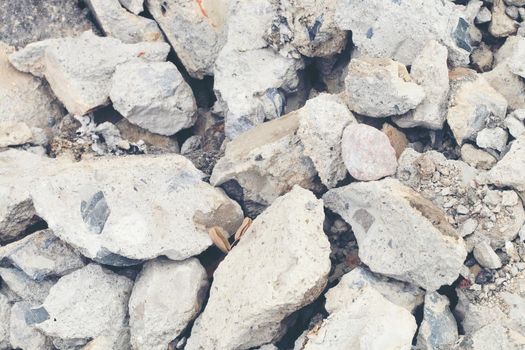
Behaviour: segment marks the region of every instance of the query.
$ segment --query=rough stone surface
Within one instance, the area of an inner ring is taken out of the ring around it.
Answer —
[[[202,181],[203,175],[183,156],[172,154],[157,156],[125,157],[105,157],[73,164],[68,160],[49,160],[44,166],[36,166],[31,162],[39,158],[26,152],[10,151],[0,153],[0,171],[7,182],[14,176],[18,177],[19,185],[30,189],[36,210],[58,237],[79,250],[82,254],[105,264],[120,265],[137,264],[137,260],[150,259],[160,255],[165,255],[174,260],[181,260],[200,253],[212,244],[207,232],[207,228],[218,225],[233,233],[242,222],[242,213],[238,204],[231,200],[221,191]],[[21,166],[28,166],[27,176],[21,176]],[[33,181],[35,175],[42,178],[38,181]],[[18,167],[15,160],[21,163]]]
[[[329,188],[335,187],[337,182],[345,178],[347,171],[342,159],[342,153],[341,140],[345,127],[350,124],[356,123],[355,118],[339,97],[327,94],[322,94],[312,99],[308,100],[305,106],[299,110],[300,116],[298,134],[304,146],[304,154],[311,159],[316,169],[323,184]]]
[[[226,40],[225,23],[227,19],[230,0],[205,0],[201,1],[187,0],[147,0],[146,7],[162,29],[170,43],[190,75],[197,78],[201,78],[205,75],[212,75],[215,61]]]
[[[119,0],[87,0],[86,2],[104,32],[108,36],[114,37],[125,43],[135,43],[147,41],[163,41],[163,36],[157,24],[154,20],[139,16],[129,12],[120,5]]]
[[[525,192],[525,179],[522,175],[525,168],[525,134],[523,134],[515,140],[511,145],[510,150],[505,155],[488,173],[488,180],[500,187],[511,187],[515,189],[519,192]]]
[[[387,176],[395,174],[397,165],[396,153],[387,136],[382,132],[368,125],[355,123],[348,126],[344,129],[342,140],[342,157],[345,165],[349,172],[354,178],[364,181],[377,180]]]
[[[454,66],[469,64],[469,54],[474,43],[471,37],[474,16],[468,16],[463,7],[454,4],[448,1],[418,0],[401,1],[381,0],[375,0],[364,2],[357,2],[350,0],[339,0],[335,18],[336,25],[343,29],[352,31],[352,40],[357,47],[357,54],[394,59],[406,65],[411,65],[416,57],[430,40],[435,40],[444,44],[450,53],[450,60]]]
[[[494,251],[488,242],[483,241],[475,245],[473,252],[475,258],[481,266],[492,269],[499,269],[502,265],[501,261],[498,255]]]
[[[0,188],[0,242],[11,241],[20,236],[28,226],[37,221],[35,209],[34,208],[31,199],[27,190],[21,189],[11,185],[1,183]],[[0,167],[0,174],[3,173]]]
[[[296,134],[299,127],[300,116],[296,111],[281,118],[264,123],[238,137],[226,145],[225,155],[217,163],[210,178],[210,183],[215,186],[223,185],[233,198],[236,198],[226,186],[230,184],[235,187],[237,192],[240,186],[239,199],[243,201],[246,207],[252,207],[247,211],[257,213],[270,204],[278,197],[288,191],[296,184],[312,190],[317,188],[315,181],[317,173],[313,163],[310,158],[304,155],[304,147]],[[295,164],[291,168],[289,164]]]
[[[144,11],[144,0],[119,0],[120,4],[130,12],[137,15],[142,12]]]
[[[391,144],[394,149],[396,154],[396,158],[399,158],[403,152],[408,146],[408,140],[405,134],[400,130],[388,123],[384,123],[381,130],[388,138]]]
[[[169,136],[174,134],[182,129],[190,127],[195,123],[197,107],[191,88],[184,80],[174,64],[167,62],[133,61],[117,66],[112,79],[110,97],[114,108],[130,122],[153,133]]]
[[[0,74],[2,78],[0,81],[0,125],[7,122],[24,123],[30,128],[32,127],[49,129],[55,123],[59,121],[63,114],[61,107],[56,103],[56,99],[49,90],[48,86],[40,79],[18,71],[8,62],[8,55],[14,52],[14,48],[8,46],[0,41]]]
[[[84,264],[79,254],[66,244],[58,239],[50,230],[43,230],[32,234],[20,240],[0,248],[0,260],[5,259],[20,269],[33,279],[38,281],[48,277],[62,276],[76,269],[83,267]]]
[[[326,286],[330,265],[329,255],[330,251],[329,243],[322,229],[324,217],[322,201],[317,199],[311,192],[295,186],[289,193],[275,200],[269,208],[256,218],[239,243],[226,257],[215,272],[209,300],[204,311],[194,324],[186,349],[230,349],[255,347],[278,340],[282,335],[285,328],[283,320],[293,312],[315,300]]]
[[[82,115],[97,107],[109,104],[109,93],[111,85],[111,78],[117,65],[139,57],[152,61],[164,61],[169,51],[169,45],[161,42],[146,42],[134,44],[124,44],[117,39],[106,37],[99,37],[90,32],[86,32],[77,37],[53,39],[30,44],[23,49],[10,55],[9,60],[19,71],[30,72],[37,76],[45,76],[55,94],[65,106],[70,113]]]
[[[20,298],[34,304],[41,304],[47,296],[51,288],[54,284],[56,280],[46,280],[39,282],[34,281],[20,270],[13,268],[0,268],[0,276],[2,280],[9,288],[13,292]]]
[[[0,122],[0,148],[11,146],[23,145],[32,141],[33,137],[32,131],[25,123],[9,122]]]
[[[9,325],[11,306],[7,297],[0,293],[0,349],[5,350],[10,349],[9,332],[10,332]]]
[[[353,270],[342,277],[339,283],[325,294],[326,298],[325,309],[331,314],[345,307],[347,303],[355,298],[360,293],[363,288],[372,288],[380,293],[384,297],[391,302],[402,307],[412,313],[414,313],[417,307],[423,303],[424,295],[424,291],[419,288],[408,283],[398,281],[379,275],[375,274],[363,267],[358,267]]]
[[[9,325],[10,331],[9,339],[12,347],[27,350],[49,350],[53,349],[51,342],[51,340],[38,331],[33,325],[28,325],[26,319],[26,314],[31,312],[31,304],[26,302],[17,302],[12,307]]]
[[[88,11],[80,8],[80,4],[75,1],[63,0],[48,0],[44,1],[22,0],[17,1],[3,1],[0,4],[0,41],[6,42],[10,45],[18,47],[22,47],[30,43],[50,38],[58,37],[73,36],[77,35],[87,30],[94,29],[94,26],[88,18]]]
[[[323,197],[326,206],[338,214],[351,225],[359,246],[359,257],[372,271],[420,286],[429,291],[436,290],[442,285],[452,283],[457,277],[467,253],[464,242],[452,226],[448,223],[444,213],[433,204],[413,190],[394,179],[386,179],[379,181],[353,184],[328,191]]]
[[[510,113],[506,118],[504,123],[509,132],[514,138],[518,138],[524,131],[525,133],[525,126],[522,120],[518,119],[515,115],[514,113]]]
[[[478,132],[492,122],[497,121],[503,121],[506,115],[507,109],[507,100],[497,91],[480,75],[468,70],[459,69],[453,72],[451,95],[449,102],[447,117],[447,121],[451,129],[458,144],[462,144],[467,140],[474,140]]]
[[[492,18],[489,27],[489,31],[493,36],[498,37],[506,37],[513,34],[517,31],[519,24],[507,15],[505,12],[506,7],[503,0],[493,0],[492,14]]]
[[[399,63],[389,59],[381,59],[369,57],[362,57],[358,59],[353,59],[350,63],[345,81],[345,91],[347,95],[348,103],[349,108],[354,112],[372,117],[384,117],[403,114],[419,105],[423,100],[425,96],[424,89],[412,81],[405,67]]]
[[[489,239],[493,248],[502,247],[506,241],[513,240],[517,235],[525,220],[525,214],[522,203],[514,191],[504,191],[496,190],[483,183],[482,178],[486,176],[463,162],[454,160],[448,160],[440,153],[433,151],[426,152],[422,154],[408,148],[399,159],[397,178],[404,183],[431,201],[445,212],[448,222],[459,230],[469,218],[478,221],[476,232],[480,235]]]
[[[493,155],[477,148],[471,144],[465,143],[461,148],[461,156],[462,160],[471,166],[480,169],[484,170],[488,170],[492,168],[492,166],[496,164],[497,160]]]
[[[420,326],[417,341],[416,349],[421,350],[450,349],[458,339],[458,328],[454,317],[449,307],[450,303],[447,297],[439,294],[436,292],[426,293],[423,314],[423,320]]]
[[[426,45],[421,53],[415,59],[412,65],[410,73],[411,78],[424,89],[425,97],[421,103],[416,108],[405,115],[393,119],[397,125],[404,128],[420,126],[431,129],[442,129],[446,116],[449,88],[448,68],[447,63],[448,52],[446,47],[433,40]]]
[[[130,314],[131,342],[133,349],[140,350],[165,350],[169,342],[176,338],[197,315],[200,310],[208,285],[206,272],[197,259],[192,258],[181,262],[171,262],[167,260],[156,260],[147,262],[136,280],[129,302]]]
[[[390,302],[374,289],[365,287],[351,299],[345,307],[334,312],[323,322],[318,330],[308,334],[306,343],[301,349],[308,350],[349,349],[410,349],[412,340],[417,327],[414,317],[405,309]]]
[[[118,333],[126,322],[127,304],[133,283],[126,277],[118,275],[95,264],[90,264],[83,268],[61,278],[51,289],[42,306],[32,309],[29,317],[34,317],[32,324],[46,335],[66,340],[95,338],[100,335]]]
[[[504,149],[507,143],[508,135],[506,131],[503,128],[497,127],[495,128],[486,128],[479,131],[476,137],[476,143],[479,147],[484,148],[488,148],[496,150],[500,152]]]

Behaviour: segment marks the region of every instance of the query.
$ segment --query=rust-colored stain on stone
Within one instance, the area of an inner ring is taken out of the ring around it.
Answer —
[[[208,16],[205,10],[202,5],[202,0],[196,0],[197,3],[203,16],[205,17],[209,17]]]

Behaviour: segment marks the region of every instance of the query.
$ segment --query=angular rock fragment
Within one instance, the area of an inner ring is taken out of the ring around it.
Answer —
[[[416,57],[430,40],[435,40],[444,44],[450,53],[449,59],[454,66],[469,64],[469,54],[474,44],[472,34],[474,16],[469,16],[464,7],[456,5],[448,1],[418,0],[399,1],[383,0],[375,0],[363,2],[348,0],[339,0],[335,18],[336,24],[342,29],[352,31],[352,40],[357,48],[357,54],[394,59],[406,65],[411,65]]]
[[[348,100],[348,106],[354,112],[372,117],[384,117],[403,114],[419,105],[423,100],[425,96],[424,89],[412,81],[405,67],[401,64],[389,59],[381,59],[369,57],[354,58],[350,63],[348,70],[348,74],[345,80],[345,89]]]
[[[10,45],[18,47],[24,46],[33,42],[51,38],[71,36],[76,36],[87,30],[95,30],[95,27],[89,18],[87,10],[83,10],[79,3],[74,1],[62,0],[48,0],[44,1],[22,0],[16,1],[7,1],[0,3],[0,41],[6,42]]]
[[[287,192],[296,184],[307,189],[315,190],[318,186],[315,181],[317,173],[314,165],[310,158],[304,155],[304,147],[297,133],[300,123],[300,115],[297,111],[280,118],[260,125],[239,136],[234,140],[227,144],[225,154],[217,163],[210,178],[210,183],[215,186],[223,186],[233,198],[243,202],[248,211],[252,214],[257,214],[281,195]]]
[[[205,75],[212,75],[215,61],[226,40],[225,23],[227,19],[230,0],[197,1],[191,0],[147,0],[145,6],[160,26],[186,69],[191,76],[201,79]]]
[[[180,262],[171,262],[167,260],[151,261],[145,264],[143,269],[137,279],[131,295],[129,305],[130,311],[131,342],[133,349],[140,350],[165,350],[170,342],[181,333],[200,310],[208,285],[206,272],[197,259],[193,258]]]
[[[523,122],[523,121],[518,118],[516,113],[514,112],[515,113],[510,113],[506,118],[504,123],[509,132],[514,138],[518,138],[524,131],[525,133],[525,126]]]
[[[297,71],[305,66],[300,56],[277,51],[269,46],[266,38],[270,29],[279,15],[278,3],[268,0],[231,1],[228,25],[228,40],[217,57],[214,72],[214,90],[217,97],[217,104],[213,107],[225,116],[225,132],[227,137],[232,139],[267,119],[273,119],[283,115],[286,95],[296,91],[299,84]]]
[[[397,161],[395,151],[386,135],[373,127],[363,124],[356,124],[348,125],[344,130],[342,140],[342,157],[345,165],[349,172],[354,178],[364,181],[377,180],[386,176],[395,174],[397,166]]]
[[[489,31],[493,36],[498,37],[506,37],[513,34],[517,31],[519,24],[507,15],[505,12],[506,7],[503,0],[494,0],[492,10],[492,17],[491,21],[489,25]]]
[[[11,122],[12,123],[23,123],[30,128],[40,128],[45,129],[49,132],[50,127],[62,117],[63,113],[55,98],[41,79],[32,76],[18,71],[9,63],[8,56],[14,52],[14,48],[8,46],[0,41],[0,75],[2,78],[0,81],[0,124]],[[4,139],[1,135],[0,139]]]
[[[33,280],[20,270],[13,268],[0,268],[0,276],[2,280],[9,288],[13,292],[20,298],[33,304],[41,304],[47,296],[51,288],[55,283],[56,280],[46,280],[39,282]]]
[[[326,206],[351,224],[359,246],[359,257],[373,271],[403,281],[415,284],[431,292],[443,285],[452,283],[457,277],[467,253],[464,242],[447,220],[443,212],[416,192],[394,179],[386,179],[379,181],[353,184],[328,191],[323,197]]]
[[[471,166],[480,169],[485,170],[489,170],[495,163],[496,165],[497,160],[494,156],[489,153],[479,149],[474,146],[470,144],[466,143],[461,148],[461,159]]]
[[[51,340],[38,331],[33,325],[28,325],[26,319],[26,314],[31,313],[31,304],[23,301],[14,304],[11,309],[11,313],[9,325],[10,331],[9,339],[12,347],[27,350],[49,350],[53,349],[51,342]]]
[[[65,340],[77,340],[86,342],[90,339],[103,335],[118,333],[126,324],[127,303],[133,283],[126,277],[118,275],[95,264],[90,264],[83,268],[61,278],[51,289],[42,306],[35,308],[26,316],[26,320],[30,319],[34,322],[28,322],[47,335]]]
[[[417,341],[416,349],[420,350],[449,349],[454,345],[458,338],[458,327],[455,319],[449,307],[450,303],[447,297],[441,295],[435,292],[425,294],[425,304],[423,313],[423,320],[420,326]]]
[[[490,244],[485,241],[483,241],[475,245],[473,252],[475,258],[478,263],[483,267],[491,269],[496,269],[501,268],[502,264],[501,260],[491,247]]]
[[[312,193],[299,187],[295,186],[289,193],[275,200],[269,208],[256,218],[239,243],[230,252],[215,271],[209,299],[204,311],[194,324],[186,349],[234,349],[255,347],[278,340],[284,333],[286,326],[285,318],[295,311],[315,300],[326,286],[330,265],[329,255],[330,251],[329,243],[322,229],[324,214],[321,200],[316,199]]]
[[[356,122],[355,118],[343,102],[338,96],[323,93],[315,98],[308,100],[304,107],[297,112],[300,114],[299,126],[297,133],[301,140],[304,146],[304,154],[312,160],[321,180],[328,188],[332,188],[336,186],[337,182],[345,178],[347,171],[342,159],[342,154],[341,139],[346,126]]]
[[[74,163],[67,160],[49,159],[43,164],[37,164],[38,157],[27,152],[11,151],[0,153],[0,174],[4,175],[0,179],[8,182],[18,175],[18,183],[31,193],[36,210],[58,237],[80,251],[83,255],[109,265],[128,265],[163,255],[175,260],[181,260],[199,254],[212,244],[207,232],[207,227],[222,226],[231,234],[237,229],[243,217],[240,207],[221,191],[202,181],[203,175],[183,156],[172,154],[156,156],[101,158]],[[22,172],[24,166],[28,167],[27,171]]]
[[[520,192],[525,192],[525,177],[522,176],[525,168],[525,134],[523,134],[515,140],[511,145],[510,150],[505,155],[488,173],[488,180],[492,183],[500,187],[511,187]]]
[[[458,144],[462,144],[467,140],[474,140],[478,132],[492,122],[502,122],[506,116],[507,106],[507,100],[487,82],[484,78],[473,71],[462,69],[458,69],[452,72],[452,83],[451,94],[447,116],[447,121],[451,129]]]
[[[280,1],[280,15],[274,21],[268,40],[274,45],[280,48],[288,43],[301,54],[310,57],[326,57],[338,54],[344,49],[347,38],[347,32],[336,27],[334,20],[335,14],[337,10],[337,1],[330,0],[330,1],[317,0],[313,1],[305,0]]]
[[[380,293],[385,298],[392,303],[402,307],[412,313],[414,313],[417,307],[423,303],[424,295],[424,291],[415,286],[379,275],[373,273],[363,267],[358,267],[353,270],[342,277],[339,283],[325,294],[326,298],[325,308],[331,314],[343,308],[357,296],[363,288],[371,288]]]
[[[33,139],[33,135],[31,129],[25,123],[9,122],[0,122],[0,148],[11,146],[16,146],[25,144],[30,143]]]
[[[525,212],[521,201],[515,191],[505,191],[493,190],[489,186],[477,183],[478,173],[475,169],[460,161],[448,160],[441,153],[430,151],[422,154],[408,148],[399,159],[397,178],[405,184],[409,186],[431,201],[446,213],[447,220],[458,229],[469,219],[476,220],[479,224],[476,228],[476,232],[489,240],[493,248],[502,247],[506,241],[514,240],[525,220]]]
[[[89,6],[97,21],[106,35],[119,39],[124,43],[136,43],[148,41],[163,41],[163,36],[156,22],[150,19],[136,15],[127,11],[122,7],[118,0],[86,0],[87,5]]]
[[[346,306],[331,314],[321,325],[317,331],[308,334],[306,344],[300,349],[309,350],[354,349],[410,349],[412,340],[417,327],[414,317],[405,309],[390,302],[378,292],[371,288],[365,287],[354,296]]]
[[[411,69],[410,75],[412,79],[424,89],[425,97],[422,102],[413,110],[402,116],[392,119],[396,124],[404,128],[420,126],[431,129],[441,129],[445,121],[446,117],[449,88],[449,84],[447,60],[448,52],[446,47],[433,40],[426,45],[421,53],[414,59]]]
[[[394,148],[397,159],[403,152],[408,146],[408,140],[404,133],[395,127],[388,123],[384,123],[381,130],[388,138],[392,147]]]
[[[79,254],[66,244],[58,239],[50,230],[43,230],[32,234],[20,240],[0,248],[0,260],[5,259],[20,269],[31,278],[38,281],[48,277],[62,276],[76,269],[83,267],[84,263]]]
[[[9,322],[10,318],[11,306],[7,297],[0,293],[0,349],[6,350],[11,348],[9,337]]]
[[[28,191],[14,186],[2,183],[0,186],[0,242],[11,241],[22,235],[27,227],[37,221],[36,213]],[[1,168],[0,166],[0,174],[4,175]]]
[[[37,76],[45,76],[55,94],[71,114],[83,115],[97,107],[109,104],[109,93],[111,85],[111,78],[117,65],[139,58],[151,61],[164,61],[169,51],[169,45],[161,42],[146,42],[134,44],[124,44],[117,39],[106,37],[99,37],[90,32],[86,32],[75,38],[62,38],[33,43],[9,56],[10,62],[18,69],[24,72],[30,72]]]
[[[496,150],[500,152],[504,149],[507,143],[508,135],[506,131],[503,128],[497,127],[495,128],[485,128],[479,131],[476,137],[476,143],[479,147],[484,148],[488,148]]]
[[[169,136],[174,134],[180,130],[191,126],[195,123],[197,107],[191,88],[184,80],[174,64],[166,62],[133,61],[117,66],[112,79],[111,91],[109,95],[115,109],[130,122],[153,133]]]

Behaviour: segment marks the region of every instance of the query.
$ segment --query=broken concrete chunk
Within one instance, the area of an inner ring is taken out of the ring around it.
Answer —
[[[197,106],[190,86],[186,83],[174,64],[170,62],[150,62],[138,60],[117,66],[113,79],[109,95],[113,103],[113,107],[129,121],[151,132],[163,135],[170,136],[183,129],[191,126],[195,123]]]
[[[328,188],[332,188],[336,186],[337,182],[344,179],[347,173],[346,168],[342,160],[342,154],[341,139],[346,126],[356,122],[353,115],[344,104],[340,97],[323,93],[316,97],[307,101],[304,107],[297,111],[300,115],[299,126],[297,132],[304,146],[304,154],[312,160],[321,180]]]
[[[424,291],[421,289],[408,283],[397,281],[374,273],[363,267],[358,267],[343,276],[338,284],[332,288],[325,294],[326,298],[325,309],[331,314],[342,309],[359,295],[362,289],[370,287],[379,292],[384,297],[391,302],[402,307],[412,313],[414,313],[417,307],[423,303],[424,295]]]
[[[226,145],[225,155],[217,163],[210,178],[210,183],[215,186],[223,186],[232,197],[242,201],[250,214],[257,214],[277,198],[287,192],[295,185],[313,190],[318,189],[315,178],[317,174],[315,167],[311,159],[304,154],[304,148],[297,133],[299,126],[300,114],[296,111],[281,118],[264,123],[241,135]],[[289,164],[295,164],[291,168]]]
[[[136,281],[129,302],[130,314],[131,342],[134,350],[165,350],[170,342],[178,336],[197,315],[200,310],[208,285],[206,272],[197,259],[192,258],[181,262],[176,262],[165,260],[155,260],[146,263]]]
[[[450,53],[449,59],[454,66],[469,64],[469,54],[474,45],[472,36],[474,13],[471,17],[463,6],[458,6],[448,1],[418,0],[399,1],[383,0],[375,0],[363,2],[358,2],[350,0],[339,0],[335,18],[336,24],[342,29],[352,31],[352,40],[356,46],[358,55],[367,55],[397,60],[406,65],[411,65],[416,57],[430,40],[435,40],[444,44]]]
[[[157,24],[154,20],[136,15],[125,10],[121,5],[118,0],[85,0],[91,10],[96,20],[106,35],[119,39],[124,43],[136,43],[150,41],[163,41],[163,36]]]
[[[500,187],[511,187],[520,192],[525,191],[525,177],[523,177],[523,173],[525,170],[525,134],[523,134],[515,140],[511,145],[510,150],[505,155],[488,173],[488,180],[492,183]]]
[[[507,100],[497,91],[480,75],[472,71],[464,69],[458,69],[452,73],[452,85],[451,94],[447,116],[447,121],[451,129],[458,144],[462,144],[467,140],[474,140],[478,132],[490,124],[496,122],[501,122],[505,119],[507,108]]]
[[[502,247],[506,241],[514,240],[525,220],[525,213],[521,201],[513,191],[504,191],[494,190],[485,184],[479,184],[476,180],[483,175],[463,162],[455,160],[447,160],[443,154],[433,151],[429,151],[422,154],[408,148],[400,158],[397,175],[398,179],[431,201],[445,212],[448,221],[458,229],[468,218],[476,220],[479,224],[476,229],[477,233],[490,240],[491,245],[495,248]],[[505,201],[504,197],[514,197],[515,201]]]
[[[299,83],[296,71],[303,67],[302,61],[297,59],[284,57],[270,49],[258,49],[246,51],[239,51],[225,47],[218,56],[215,69],[214,80],[214,88],[220,108],[224,112],[226,137],[233,138],[261,123],[266,119],[274,119],[281,116],[284,111],[284,93],[295,91]]]
[[[89,11],[85,10],[81,4],[75,1],[61,0],[34,1],[32,0],[19,0],[17,1],[7,1],[0,3],[0,40],[17,47],[22,47],[31,43],[50,38],[73,36],[78,35],[87,30],[96,30],[94,25],[89,18]]]
[[[523,122],[516,117],[515,118],[516,113],[512,113],[507,116],[507,117],[504,122],[505,126],[508,130],[511,135],[515,138],[518,138],[524,131],[525,133],[525,126]]]
[[[83,268],[61,278],[51,289],[42,306],[32,309],[25,319],[33,319],[27,324],[32,324],[46,335],[67,340],[79,339],[87,341],[100,335],[117,333],[126,323],[127,304],[133,282],[126,277],[118,275],[95,264],[90,264]]]
[[[504,150],[506,146],[508,137],[507,132],[503,128],[497,127],[495,128],[485,128],[479,131],[476,137],[476,143],[479,147],[484,148],[488,148],[496,150],[500,152]]]
[[[278,340],[283,334],[286,328],[284,319],[295,311],[315,300],[326,286],[330,265],[330,245],[322,229],[324,217],[322,201],[317,199],[311,192],[296,186],[290,192],[275,200],[271,206],[255,219],[238,244],[233,248],[215,271],[209,299],[205,309],[194,325],[186,347],[187,350],[204,349],[245,349],[262,345]]]
[[[450,309],[450,303],[447,297],[434,292],[430,292],[426,294],[423,315],[423,320],[420,326],[417,341],[416,349],[421,350],[447,349],[452,347],[458,339],[458,327],[455,319]]]
[[[28,190],[17,186],[13,186],[11,181],[11,185],[4,183],[0,183],[0,242],[13,241],[22,235],[27,227],[37,222],[38,218],[31,199]],[[0,162],[0,175],[4,175],[3,168]]]
[[[342,157],[345,165],[349,172],[354,178],[364,181],[377,180],[386,176],[395,174],[397,166],[397,161],[395,151],[386,135],[382,132],[368,125],[355,123],[347,126],[344,130],[342,140]]]
[[[399,126],[405,128],[420,126],[431,129],[441,129],[445,121],[446,117],[449,87],[447,59],[448,53],[447,48],[436,41],[432,40],[426,45],[421,53],[415,59],[412,65],[410,73],[411,78],[424,89],[425,97],[422,102],[416,108],[405,115],[392,119]]]
[[[69,246],[60,240],[53,234],[51,230],[43,230],[32,234],[20,240],[0,248],[0,260],[5,259],[20,269],[33,279],[39,281],[48,277],[62,276],[76,269],[83,267],[84,263],[80,255]]]
[[[33,43],[21,50],[10,55],[9,60],[19,70],[45,76],[55,94],[71,114],[83,115],[97,107],[109,104],[109,93],[111,85],[111,78],[117,65],[139,58],[152,61],[164,61],[169,51],[169,45],[161,42],[146,42],[134,44],[124,44],[117,39],[106,37],[99,37],[90,32],[85,32],[80,37],[71,38],[50,39],[44,42]]]
[[[230,199],[221,191],[202,181],[203,175],[183,156],[172,154],[156,156],[122,157],[108,157],[74,163],[66,159],[49,159],[43,164],[38,164],[39,157],[26,152],[12,150],[0,153],[0,179],[10,183],[16,175],[18,185],[28,190],[32,196],[36,210],[58,237],[80,251],[83,255],[109,265],[128,265],[163,255],[175,260],[182,260],[202,252],[212,244],[207,232],[208,227],[221,226],[232,234],[241,223],[243,216],[239,205]]]
[[[14,268],[0,268],[0,276],[3,282],[17,295],[22,299],[33,304],[41,304],[47,296],[51,288],[54,284],[56,280],[45,280],[38,283],[19,270]]]
[[[41,333],[32,325],[27,324],[26,315],[31,312],[31,304],[23,301],[14,304],[11,309],[11,313],[9,325],[10,331],[9,339],[12,347],[27,350],[49,350],[53,349],[51,339],[48,338]]]
[[[215,61],[226,40],[225,23],[228,16],[228,11],[230,0],[197,1],[191,0],[147,0],[146,7],[162,29],[178,57],[191,76],[202,79],[204,75],[212,75]]]
[[[494,164],[496,164],[497,160],[494,156],[489,153],[477,148],[471,144],[465,143],[461,148],[461,159],[471,166],[479,169],[486,170],[491,169]]]
[[[494,251],[490,245],[490,244],[485,241],[481,241],[481,242],[475,245],[473,252],[475,258],[480,265],[487,268],[492,269],[497,269],[501,267],[502,263],[498,255]]]
[[[329,0],[331,1],[317,0],[314,1],[306,0],[281,1],[280,15],[274,20],[268,40],[278,47],[289,43],[303,55],[310,57],[326,57],[338,54],[343,50],[346,44],[347,36],[347,32],[336,27],[334,20],[335,14],[337,10],[337,1]]]
[[[503,0],[493,0],[492,14],[492,18],[488,28],[490,33],[491,34],[496,37],[506,37],[516,33],[518,29],[519,24],[507,15],[505,12],[506,7]]]
[[[370,349],[410,349],[412,340],[417,327],[415,319],[407,310],[390,302],[378,292],[372,288],[365,287],[352,298],[345,307],[331,314],[321,325],[317,331],[308,333],[306,343],[301,349],[308,350],[355,349],[365,348]]]
[[[342,216],[344,220],[351,224],[359,246],[359,257],[373,271],[403,281],[415,284],[429,291],[435,290],[444,285],[452,283],[457,277],[467,253],[464,242],[456,231],[448,222],[443,212],[430,202],[413,190],[394,179],[386,179],[379,181],[353,184],[328,191],[323,197],[326,207]]]
[[[348,105],[351,110],[357,113],[372,117],[384,117],[403,114],[419,105],[423,100],[425,96],[424,89],[411,80],[405,67],[401,64],[389,59],[381,59],[369,57],[356,58],[351,60],[348,70],[348,74],[345,80],[345,89],[348,101]]]
[[[29,135],[27,128],[41,128],[49,132],[51,127],[60,120],[63,114],[62,108],[59,105],[47,86],[39,79],[30,75],[18,71],[8,62],[8,56],[14,52],[14,48],[8,46],[0,42],[0,75],[2,78],[0,81],[0,123],[2,131],[0,131],[0,147],[7,146],[5,140],[5,123],[12,123],[9,125],[19,125],[16,133],[17,145],[21,138],[26,140]],[[10,136],[7,138],[9,145],[13,143],[13,133],[9,132]],[[21,124],[25,124],[23,134],[19,128],[22,128]]]
[[[33,139],[33,134],[31,130],[26,123],[10,122],[0,122],[0,148],[11,146],[16,146],[25,144],[30,143]]]

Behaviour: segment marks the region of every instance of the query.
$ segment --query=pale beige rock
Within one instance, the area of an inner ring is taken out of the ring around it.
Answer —
[[[497,160],[494,156],[489,153],[477,148],[471,144],[465,143],[461,148],[461,157],[463,161],[472,166],[476,168],[484,170],[488,170],[492,168],[492,166],[496,164]]]
[[[194,324],[191,335],[186,346],[186,350],[223,349],[245,349],[262,345],[278,340],[283,334],[285,329],[284,319],[292,313],[316,299],[326,286],[328,274],[330,270],[330,245],[322,229],[324,217],[322,201],[318,199],[310,192],[296,185],[289,193],[275,200],[269,208],[257,217],[237,245],[233,248],[215,271],[209,299],[205,309]]]
[[[505,10],[506,7],[503,0],[493,0],[492,15],[492,19],[489,25],[489,31],[493,36],[498,37],[506,37],[515,34],[518,28],[518,23],[506,15]]]
[[[388,138],[391,144],[394,149],[396,154],[396,158],[399,158],[403,152],[408,146],[408,140],[404,133],[400,130],[388,123],[384,123],[381,130]]]
[[[519,192],[525,191],[525,179],[522,175],[525,170],[525,134],[523,134],[515,140],[511,145],[510,150],[505,155],[488,173],[488,180],[500,187],[511,187],[515,189]]]

